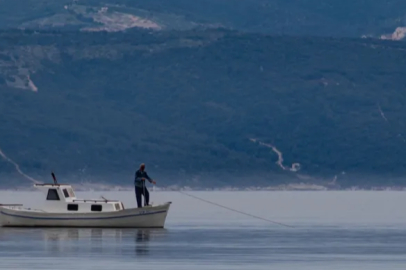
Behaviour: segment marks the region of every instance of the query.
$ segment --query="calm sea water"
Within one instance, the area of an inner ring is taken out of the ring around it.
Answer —
[[[173,205],[169,213],[165,229],[153,230],[120,229],[28,229],[0,228],[0,269],[189,269],[310,269],[315,270],[320,269],[406,269],[406,192],[322,192],[189,192],[193,195],[243,211],[294,226],[294,228],[288,228],[247,217],[188,197],[176,192],[151,192],[153,202],[173,201]],[[23,203],[27,206],[37,206],[43,200],[44,194],[35,192],[0,192],[0,203]],[[135,199],[132,192],[94,192],[92,193],[77,193],[79,197],[96,198],[102,195],[110,199],[121,199],[127,208],[135,205]]]

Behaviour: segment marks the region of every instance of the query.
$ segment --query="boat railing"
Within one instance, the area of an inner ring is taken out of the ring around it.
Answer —
[[[76,202],[96,202],[94,203],[98,202],[102,202],[106,203],[110,202],[114,202],[116,203],[121,201],[115,200],[105,200],[89,199],[75,199],[71,201]]]

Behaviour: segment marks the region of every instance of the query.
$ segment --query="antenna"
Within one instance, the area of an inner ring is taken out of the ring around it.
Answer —
[[[51,174],[55,185],[57,185],[57,180],[53,171]]]

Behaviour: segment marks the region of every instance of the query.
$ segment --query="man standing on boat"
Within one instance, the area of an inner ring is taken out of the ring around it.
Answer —
[[[146,187],[145,182],[146,179],[151,183],[155,185],[157,183],[149,177],[145,170],[145,165],[143,162],[140,166],[139,170],[136,171],[135,176],[135,182],[134,180],[136,198],[138,207],[142,207],[142,204],[141,195],[143,195],[145,199],[145,206],[149,205],[149,192]]]

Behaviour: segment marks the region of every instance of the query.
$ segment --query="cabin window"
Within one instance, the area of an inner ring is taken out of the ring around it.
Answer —
[[[91,211],[102,211],[102,205],[91,205]]]
[[[75,197],[75,195],[72,189],[73,188],[68,188],[68,192],[70,196],[71,197]]]
[[[69,196],[67,189],[63,189],[63,191],[65,198],[68,198]]]
[[[48,192],[47,196],[47,200],[60,200],[58,193],[56,189],[49,189]]]
[[[68,204],[67,206],[67,210],[70,211],[78,211],[78,205],[76,204]]]

